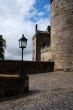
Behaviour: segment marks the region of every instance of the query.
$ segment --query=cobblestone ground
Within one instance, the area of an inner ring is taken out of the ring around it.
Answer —
[[[73,72],[53,72],[55,73],[50,73],[40,74],[30,75],[30,92],[24,96],[14,99],[6,101],[0,103],[0,110],[73,110]]]

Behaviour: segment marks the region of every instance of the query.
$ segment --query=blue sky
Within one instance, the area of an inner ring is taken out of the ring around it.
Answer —
[[[21,50],[19,48],[18,39],[23,36],[22,35],[23,33],[28,40],[28,44],[27,47],[24,52],[24,59],[27,60],[32,60],[32,36],[34,35],[35,31],[35,26],[36,22],[38,24],[38,28],[41,30],[45,30],[48,25],[50,25],[50,5],[49,0],[28,0],[30,1],[26,0],[0,0],[0,34],[2,34],[4,38],[5,40],[6,38],[7,47],[5,53],[5,58],[8,59],[12,59],[17,60],[21,59]]]
[[[36,11],[37,9],[37,13],[34,17],[32,16],[31,18],[32,22],[36,22],[40,19],[42,18],[46,19],[44,18],[49,18],[50,13],[49,10],[50,12],[49,5],[49,1],[47,0],[37,0],[35,4],[34,5]],[[37,19],[35,19],[36,16]],[[39,12],[39,16],[38,14]],[[32,10],[31,11],[32,13]]]

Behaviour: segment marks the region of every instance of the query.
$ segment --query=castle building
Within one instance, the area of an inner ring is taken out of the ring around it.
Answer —
[[[73,68],[73,0],[51,0],[51,44],[52,58],[55,63],[55,70],[72,70]]]
[[[71,71],[73,71],[73,0],[50,0],[51,8],[51,33],[50,30],[50,26],[48,27],[48,31],[41,31],[37,30],[37,24],[36,26],[36,30],[35,35],[34,35],[32,40],[33,44],[32,49],[33,47],[33,60],[36,61],[48,61],[50,60],[54,62],[55,66],[54,65],[54,70]]]
[[[50,44],[50,26],[47,27],[46,31],[41,31],[36,28],[38,28],[36,24],[35,30],[35,34],[32,39],[32,60],[35,61],[49,61],[51,59],[51,55]]]

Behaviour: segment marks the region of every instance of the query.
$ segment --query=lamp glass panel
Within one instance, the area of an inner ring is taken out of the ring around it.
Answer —
[[[26,48],[27,42],[28,41],[21,41],[21,47]]]

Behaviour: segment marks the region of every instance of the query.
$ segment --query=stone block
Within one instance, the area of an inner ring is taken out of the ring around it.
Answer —
[[[2,75],[4,74],[0,75],[0,98],[3,98],[15,96],[23,94],[29,91],[29,76],[23,76],[21,77],[17,75]]]

